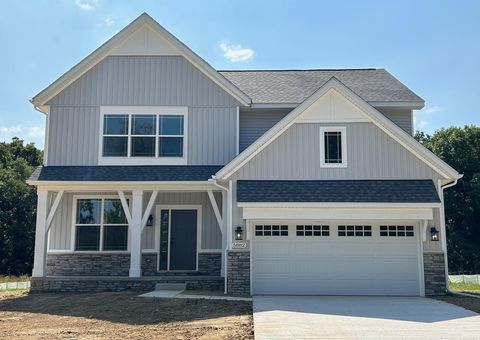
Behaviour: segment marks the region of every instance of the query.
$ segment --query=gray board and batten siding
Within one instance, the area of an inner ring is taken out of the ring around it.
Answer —
[[[233,183],[233,195],[234,199],[233,220],[234,225],[245,225],[242,216],[242,209],[237,207],[236,196],[236,180],[329,180],[408,179],[431,179],[436,187],[441,176],[435,171],[387,134],[372,123],[363,122],[361,123],[324,124],[316,123],[297,123],[293,125],[231,176]],[[347,168],[320,168],[320,126],[345,126],[347,139]],[[441,243],[426,241],[425,249],[431,251],[438,251]],[[439,226],[439,209],[434,207],[434,220],[428,223],[432,226]]]
[[[201,205],[202,209],[202,218],[201,249],[212,249],[216,250],[221,249],[222,241],[222,237],[212,206],[206,192],[159,192],[154,205]],[[49,232],[49,250],[60,251],[70,251],[71,247],[74,220],[72,215],[74,212],[74,193],[67,192],[62,199],[56,213]],[[154,249],[155,233],[154,227],[145,227],[142,236],[142,249]],[[215,191],[214,195],[221,212],[222,209],[221,194]],[[154,218],[154,225],[157,226],[156,208],[151,210]],[[149,197],[145,194],[144,199],[143,206],[146,207]],[[88,195],[98,194],[111,195],[112,193],[92,193]],[[82,196],[79,192],[78,197]]]
[[[179,56],[109,56],[95,66],[56,96],[48,103],[50,107],[48,153],[48,165],[98,165],[98,150],[100,131],[100,106],[188,106],[188,164],[214,165],[225,164],[236,156],[237,122],[237,108],[239,104],[233,97],[208,78],[184,58]]]
[[[287,115],[293,109],[253,109],[255,110],[240,111],[239,126],[239,134],[240,138],[239,143],[239,149],[241,153],[244,150],[262,135]],[[378,108],[376,109],[384,115],[410,135],[413,133],[412,118],[412,109],[386,108]]]

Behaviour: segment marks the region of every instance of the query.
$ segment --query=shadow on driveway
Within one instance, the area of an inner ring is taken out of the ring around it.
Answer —
[[[442,302],[431,299],[418,297],[400,297],[346,296],[256,296],[254,299],[254,312],[277,311],[283,311],[299,313],[304,313],[358,317],[365,318],[384,319],[430,323],[470,317],[479,315],[471,311]]]

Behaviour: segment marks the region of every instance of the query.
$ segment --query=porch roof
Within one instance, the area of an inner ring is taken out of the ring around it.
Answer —
[[[33,172],[28,181],[35,182],[41,181],[50,182],[70,182],[139,182],[156,182],[191,181],[207,181],[219,170],[224,166],[214,165],[154,165],[142,166],[138,166],[40,166]]]
[[[296,202],[319,203],[333,202],[350,203],[439,203],[440,200],[432,180],[238,180],[237,185],[237,202],[254,202],[261,203],[272,202],[276,203],[283,202]]]

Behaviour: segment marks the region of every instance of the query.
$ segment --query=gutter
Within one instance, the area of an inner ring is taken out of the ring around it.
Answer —
[[[452,292],[449,288],[448,267],[448,255],[446,243],[446,226],[445,222],[444,203],[444,196],[443,191],[448,188],[456,185],[459,179],[463,178],[463,174],[462,174],[452,182],[449,183],[442,186],[441,187],[441,197],[443,213],[443,218],[444,230],[445,234],[443,238],[445,243],[444,264],[445,269],[446,283],[446,289],[447,293],[456,294],[456,292]]]
[[[227,283],[228,277],[228,254],[229,246],[231,238],[231,227],[229,227],[231,219],[232,213],[232,208],[230,203],[227,207],[227,216],[222,217],[225,219],[226,217],[226,224],[224,221],[226,228],[226,242],[224,252],[224,295],[228,294],[228,287]],[[212,179],[208,181],[210,181],[216,186],[223,190],[227,193],[227,202],[231,203],[232,187],[232,182],[230,179],[228,188],[223,186],[218,183],[215,175],[212,175]]]

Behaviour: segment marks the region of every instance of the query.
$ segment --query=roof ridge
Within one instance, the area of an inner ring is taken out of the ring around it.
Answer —
[[[219,72],[299,72],[306,71],[304,72],[313,71],[361,71],[380,70],[384,70],[384,68],[324,68],[326,69],[318,68],[315,68],[311,69],[264,69],[236,70],[216,70]]]

